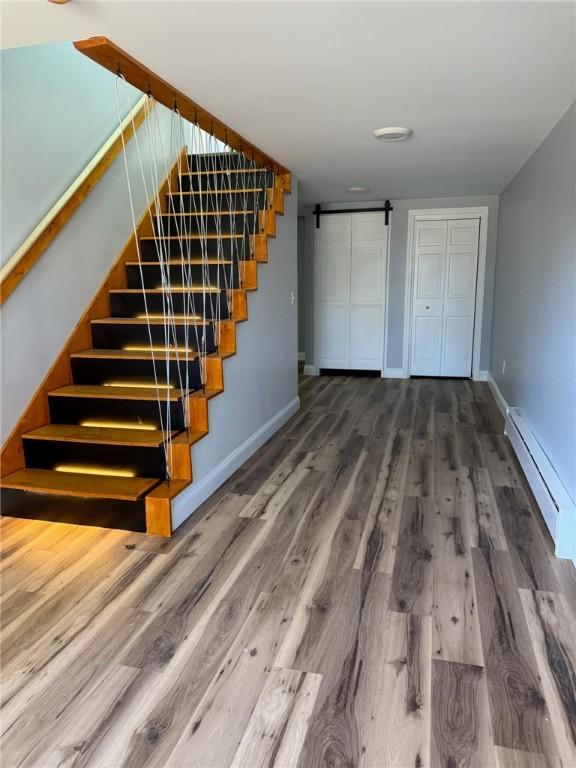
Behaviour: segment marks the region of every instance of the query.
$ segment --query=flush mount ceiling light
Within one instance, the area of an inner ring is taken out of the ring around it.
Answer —
[[[373,134],[376,139],[383,141],[402,141],[408,138],[412,133],[412,129],[404,127],[385,127],[373,131]]]
[[[369,188],[361,186],[351,186],[346,188],[346,191],[350,193],[361,193],[370,192]]]

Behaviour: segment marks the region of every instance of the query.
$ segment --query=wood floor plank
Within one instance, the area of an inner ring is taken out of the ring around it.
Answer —
[[[482,668],[438,660],[433,660],[432,665],[432,759],[431,763],[434,768],[487,768],[495,765],[496,757],[491,733],[487,691]]]
[[[392,433],[386,445],[384,457],[367,515],[366,522],[354,567],[361,570],[369,541],[376,537],[380,543],[378,548],[379,556],[378,570],[383,573],[392,574],[396,552],[396,546],[399,530],[401,505],[410,452],[411,435],[408,430],[399,429]]]
[[[543,691],[551,716],[559,754],[565,766],[576,765],[576,622],[567,605],[564,596],[550,592],[534,591],[521,589],[520,594],[534,648]]]
[[[220,768],[231,763],[240,743],[253,709],[261,692],[280,643],[292,618],[293,608],[290,597],[263,595],[254,608],[197,708],[192,712],[188,723],[169,758],[168,765],[185,765],[189,768]]]
[[[563,768],[559,758],[551,755],[545,755],[500,747],[496,747],[496,768]]]
[[[523,490],[519,488],[497,487],[494,490],[499,513],[503,526],[518,586],[522,588],[560,592],[560,587],[555,571],[553,557],[550,552],[550,547],[546,545],[543,534],[535,519]]]
[[[521,483],[516,464],[512,458],[511,447],[507,437],[502,434],[488,434],[480,433],[478,437],[481,447],[483,460],[482,464],[488,470],[492,483],[496,486],[520,487]]]
[[[405,497],[403,501],[399,535],[394,566],[390,599],[390,609],[397,611],[430,616],[432,610],[433,562],[434,542],[436,538],[437,507],[434,499]]]
[[[488,688],[494,741],[496,745],[529,752],[557,754],[557,748],[551,728],[550,717],[536,669],[536,662],[525,619],[520,603],[509,553],[486,548],[472,550],[475,582],[478,595],[478,606]]]
[[[378,688],[378,695],[364,705],[371,716],[363,718],[363,736],[360,747],[361,755],[358,765],[363,767],[384,766],[391,768],[403,768],[407,766],[430,766],[431,712],[431,649],[432,635],[430,618],[388,611],[379,641],[381,670],[377,681],[369,681],[364,677],[368,691],[372,685]],[[308,765],[321,764],[309,762]]]
[[[465,540],[461,518],[446,518],[442,516],[437,521],[438,526],[435,541],[433,565],[433,653],[435,659],[469,665],[484,666],[484,659],[480,634],[476,593],[470,549]]]
[[[296,766],[300,755],[322,678],[316,674],[273,668],[268,674],[262,691],[251,716],[239,746],[229,768],[282,768],[286,766]]]
[[[468,545],[472,547],[489,548],[507,550],[507,542],[502,525],[488,471],[481,467],[464,467],[459,470],[457,486],[455,515],[462,519]]]
[[[450,517],[455,515],[454,509],[456,501],[456,495],[459,466],[457,453],[453,415],[449,413],[435,412],[434,419],[434,479],[435,495],[439,506],[443,513]]]
[[[443,379],[392,380],[359,376],[302,377],[301,410],[168,539],[69,525],[0,518],[3,629],[2,726],[3,765],[36,768],[173,768],[269,765],[278,768],[424,768],[428,766],[502,768],[573,768],[575,682],[576,568],[554,557],[552,544],[512,453],[486,383]]]

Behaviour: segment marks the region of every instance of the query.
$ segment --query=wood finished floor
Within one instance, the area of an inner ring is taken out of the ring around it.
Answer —
[[[149,539],[142,535],[6,518],[2,520],[2,765],[160,768],[363,767],[572,768],[576,763],[576,573],[571,563],[554,559],[552,544],[529,496],[502,430],[503,422],[486,384],[446,380],[400,381],[350,377],[301,378],[301,411],[169,540]]]

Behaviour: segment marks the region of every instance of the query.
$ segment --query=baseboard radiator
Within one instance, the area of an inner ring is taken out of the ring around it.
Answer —
[[[528,423],[518,408],[507,407],[506,416],[506,433],[512,445],[555,543],[556,555],[562,558],[568,558],[576,561],[576,506],[567,492],[546,455],[537,440]]]

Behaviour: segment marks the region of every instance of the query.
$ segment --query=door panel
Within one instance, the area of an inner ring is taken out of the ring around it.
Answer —
[[[382,246],[377,247],[355,246],[352,251],[351,298],[352,304],[375,303],[381,303],[383,299],[383,259]]]
[[[418,316],[414,318],[413,331],[413,351],[411,371],[411,375],[425,375],[429,376],[440,375],[440,356],[442,321],[441,317],[423,316]]]
[[[383,335],[385,267],[387,232],[383,214],[360,213],[356,214],[335,214],[322,219],[316,242],[316,275],[318,368],[328,368],[381,370],[383,363]]]
[[[387,233],[385,222],[383,214],[377,213],[375,214],[369,213],[352,214],[352,239],[353,245],[358,245],[359,243],[376,242],[380,243],[386,239]]]
[[[441,367],[441,345],[445,260],[447,229],[446,221],[416,222],[416,247],[415,258],[414,291],[412,307],[412,343],[410,372],[414,375],[438,375]]]
[[[447,280],[444,304],[444,320],[441,375],[470,377],[472,371],[473,339],[476,292],[479,226],[479,219],[448,221],[448,241],[446,257],[447,267]]]
[[[478,251],[479,219],[417,221],[415,229],[415,246],[412,308],[410,370],[411,375],[440,376],[471,376]]]
[[[318,321],[319,367],[332,368],[349,368],[349,317],[350,313],[348,305],[322,305],[319,309]]]
[[[350,245],[351,229],[351,222],[349,216],[332,215],[324,218],[320,227],[317,231],[317,243],[327,245],[331,245],[335,244],[346,245]]]
[[[380,307],[354,306],[351,311],[350,350],[350,368],[362,370],[380,370],[382,366],[381,346],[379,329],[382,325],[382,312]]]
[[[444,256],[443,252],[433,253],[422,252],[419,256],[416,285],[415,298],[442,298],[443,284],[443,274]]]
[[[348,303],[350,295],[350,252],[349,247],[338,244],[330,246],[323,245],[319,247],[317,256],[319,280],[318,292],[319,302],[324,303],[337,302]]]

